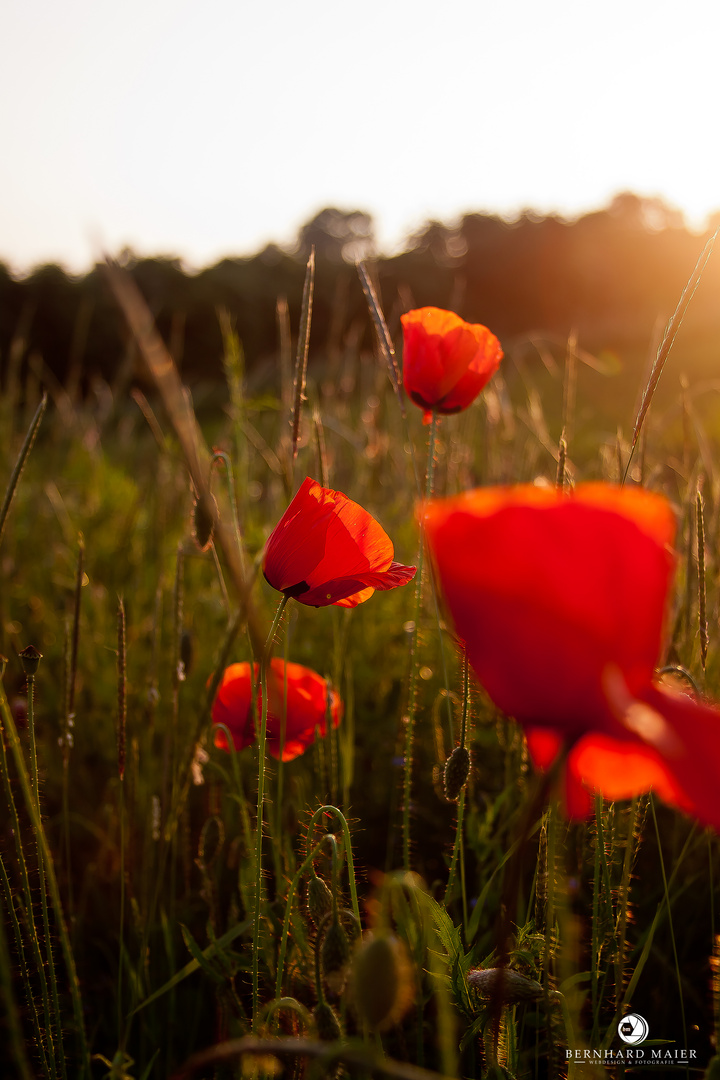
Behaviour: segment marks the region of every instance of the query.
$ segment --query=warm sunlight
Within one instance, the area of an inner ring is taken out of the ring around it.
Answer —
[[[620,190],[662,197],[697,224],[720,205],[720,160],[714,138],[717,108],[716,43],[720,37],[720,9],[701,0],[678,5],[668,0],[612,0],[598,7],[560,0],[541,5],[522,0],[500,5],[474,0],[449,0],[441,12],[431,0],[368,0],[359,18],[354,7],[321,0],[308,5],[282,0],[270,7],[211,0],[203,5],[165,0],[111,6],[78,0],[63,3],[6,4],[0,17],[0,139],[0,257],[20,268],[50,258],[86,268],[100,249],[174,253],[199,266],[230,252],[251,253],[270,240],[291,243],[300,224],[325,205],[363,209],[374,215],[380,246],[387,250],[430,217],[446,221],[467,210],[484,210],[513,215],[525,207],[571,215],[605,205]]]

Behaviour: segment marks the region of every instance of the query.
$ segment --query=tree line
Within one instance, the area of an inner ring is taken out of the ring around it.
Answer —
[[[343,349],[349,340],[372,347],[372,332],[354,264],[359,256],[368,258],[392,331],[398,330],[400,312],[414,306],[433,305],[455,309],[467,320],[489,325],[508,349],[538,333],[561,342],[573,333],[583,348],[632,355],[645,350],[660,320],[669,319],[707,238],[720,222],[719,214],[705,237],[688,230],[681,215],[660,201],[626,193],[617,196],[607,208],[572,220],[526,212],[513,222],[485,213],[468,213],[453,225],[432,221],[409,238],[401,254],[375,257],[372,219],[367,213],[326,208],[300,229],[294,249],[271,245],[251,257],[227,258],[196,273],[187,272],[178,258],[138,258],[126,251],[119,258],[137,282],[188,382],[222,377],[222,336],[218,312],[226,310],[243,344],[248,374],[261,381],[278,349],[277,298],[287,299],[292,327],[298,324],[306,260],[312,247],[317,255],[311,350],[317,355]],[[19,278],[0,263],[0,365],[4,371],[41,373],[80,393],[96,375],[111,383],[132,361],[126,331],[99,268],[74,278],[57,265],[44,265]],[[716,254],[709,263],[685,321],[683,335],[692,350],[707,351],[720,330],[720,262]]]

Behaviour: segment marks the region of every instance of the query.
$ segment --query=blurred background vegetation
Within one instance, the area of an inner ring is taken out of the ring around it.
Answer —
[[[527,212],[514,222],[482,213],[467,214],[454,226],[432,221],[408,240],[404,252],[374,259],[373,221],[367,212],[326,208],[300,229],[293,251],[270,245],[254,256],[228,259],[192,274],[174,257],[137,258],[128,250],[119,257],[142,291],[188,385],[221,378],[223,345],[217,309],[228,312],[242,343],[251,387],[270,379],[277,346],[276,300],[286,297],[293,326],[297,326],[306,260],[313,245],[317,262],[312,334],[313,355],[335,358],[351,343],[355,348],[372,347],[371,330],[353,264],[358,257],[373,259],[377,282],[393,332],[403,309],[430,304],[457,310],[465,319],[489,325],[505,345],[531,356],[564,345],[572,333],[581,348],[597,355],[608,371],[629,372],[633,392],[642,376],[649,346],[671,314],[705,241],[720,221],[712,220],[705,238],[689,231],[680,213],[667,207],[661,200],[618,194],[607,208],[571,221]],[[81,278],[69,277],[60,267],[47,264],[18,279],[0,264],[0,353],[4,364],[63,387],[70,396],[89,391],[99,377],[111,384],[141,373],[120,318],[96,268]],[[720,288],[720,262],[711,260],[683,327],[683,369],[691,380],[706,373],[720,328],[720,310],[715,300]],[[612,389],[612,408],[616,411],[618,386]]]

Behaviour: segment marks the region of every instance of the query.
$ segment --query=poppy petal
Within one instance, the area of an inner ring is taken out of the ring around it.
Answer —
[[[467,323],[454,313],[433,307],[412,310],[401,317],[404,337],[403,370],[403,384],[411,399],[423,409],[449,413],[468,407],[498,367],[503,354],[497,338],[483,325]]]
[[[593,733],[582,737],[570,752],[568,768],[588,790],[598,792],[611,801],[628,798],[653,790],[666,802],[687,808],[688,804],[684,798],[670,768],[661,755],[651,747],[644,746],[634,740],[623,741],[601,734]]]
[[[552,728],[574,738],[590,728],[614,730],[616,722],[602,689],[602,673],[610,663],[619,666],[632,695],[649,685],[661,643],[665,598],[674,560],[665,543],[674,531],[672,510],[662,498],[640,490],[608,489],[606,485],[585,485],[569,497],[534,487],[484,489],[453,499],[428,503],[421,514],[444,596],[480,681],[501,710],[529,725]]]
[[[302,593],[297,599],[305,605],[321,607],[336,603],[342,606],[355,606],[369,597],[375,589],[385,591],[408,583],[414,576],[417,568],[404,565],[398,562],[394,562],[383,572],[369,572],[357,575],[333,579]]]
[[[295,663],[284,664],[281,659],[273,659],[267,674],[268,699],[266,733],[267,749],[277,759],[282,752],[283,761],[289,761],[303,753],[314,740],[318,731],[325,736],[327,726],[328,688],[326,680],[310,669]],[[251,704],[250,663],[238,663],[230,666],[225,672],[213,706],[212,715],[214,723],[223,723],[231,733],[236,751],[254,743],[256,737],[254,716]],[[342,714],[342,705],[336,691],[330,690],[330,712],[334,727],[339,724]],[[215,730],[215,745],[222,749],[228,749],[225,734],[220,728]],[[259,669],[255,663],[254,670],[257,698],[257,709],[260,714]]]
[[[643,700],[652,708],[662,715],[674,734],[674,748],[662,754],[678,790],[678,797],[666,800],[688,810],[702,822],[720,832],[720,800],[718,796],[718,763],[720,759],[720,709],[705,704],[665,687],[651,686],[642,695]]]
[[[224,673],[212,707],[212,719],[215,724],[223,724],[231,733],[235,749],[239,751],[255,742],[255,727],[251,707],[251,692],[250,665],[246,662],[231,664]],[[228,749],[225,732],[217,728],[214,734],[215,745],[222,749]]]
[[[278,591],[289,592],[306,602],[302,595],[307,589],[296,590],[300,585],[313,589],[334,578],[361,574],[366,571],[384,571],[391,565],[393,554],[392,542],[377,521],[363,508],[342,493],[324,488],[308,476],[268,540],[264,562],[265,578]]]

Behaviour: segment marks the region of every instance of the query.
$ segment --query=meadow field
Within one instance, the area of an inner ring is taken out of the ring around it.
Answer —
[[[234,319],[220,310],[225,382],[197,380],[191,396],[131,280],[112,263],[105,282],[134,337],[142,377],[94,382],[85,394],[54,380],[44,390],[18,350],[4,357],[0,420],[0,601],[2,804],[0,820],[0,1074],[11,1079],[387,1076],[403,1079],[628,1076],[651,1064],[656,1075],[716,1076],[720,1013],[717,864],[720,814],[720,742],[710,701],[720,700],[718,539],[720,535],[720,419],[714,377],[683,382],[681,306],[667,336],[647,345],[654,376],[639,363],[622,374],[569,341],[532,355],[510,347],[478,395],[449,411],[411,399],[401,326],[387,327],[366,271],[361,272],[373,347],[349,336],[332,356],[313,352],[311,259],[298,324],[279,302],[275,370],[249,388]],[[464,547],[444,532],[449,498],[481,487],[480,519],[516,500],[523,531]],[[595,628],[568,621],[577,586],[613,625],[598,632],[603,684],[586,688]],[[535,508],[579,506],[565,548],[536,525]],[[636,1014],[647,1022],[646,1038],[624,1041],[618,1026]],[[641,637],[647,675],[636,683],[630,655]],[[539,730],[558,738],[551,755],[540,749]]]

